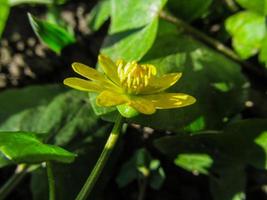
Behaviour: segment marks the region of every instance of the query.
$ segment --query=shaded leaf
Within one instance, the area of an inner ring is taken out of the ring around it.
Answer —
[[[212,192],[216,200],[244,199],[244,191],[246,179],[244,171],[246,166],[249,165],[262,169],[267,169],[267,162],[266,158],[267,152],[266,144],[267,138],[267,119],[260,119],[256,120],[250,119],[228,125],[222,132],[205,132],[194,135],[174,136],[164,137],[156,140],[155,145],[159,150],[174,160],[175,164],[185,169],[195,173],[196,169],[201,173],[202,171],[210,173],[211,187]],[[193,167],[191,162],[186,162],[196,155],[194,154],[202,154],[198,163],[197,158],[193,161],[197,162],[197,168]],[[178,162],[176,159],[182,155],[183,159]],[[210,156],[208,160],[204,159],[206,156]]]
[[[153,159],[149,152],[145,149],[141,148],[143,149],[138,149],[130,159],[122,165],[122,167],[116,179],[117,184],[118,183],[119,187],[124,187],[135,180],[140,180],[147,179],[149,183],[150,186],[154,189],[160,189],[165,179],[165,174],[163,169],[160,164],[160,161],[156,159]]]
[[[191,21],[200,17],[208,11],[208,9],[212,2],[212,0],[189,0],[191,1],[183,0],[178,0],[180,1],[174,0],[169,0],[167,5],[170,10],[171,10],[173,14],[179,17],[185,19],[183,20]]]

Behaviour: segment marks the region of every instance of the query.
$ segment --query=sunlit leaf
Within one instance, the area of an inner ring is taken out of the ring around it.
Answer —
[[[8,0],[0,0],[0,39],[1,37],[5,27],[6,23],[7,20],[9,15],[10,7]]]
[[[243,11],[236,14],[232,16],[227,19],[225,24],[227,30],[231,35],[233,37],[232,42],[234,48],[241,58],[245,59],[250,57],[250,56],[254,55],[258,52],[262,45],[263,38],[264,38],[266,33],[265,20],[264,16],[256,13],[254,12],[247,11]]]
[[[140,0],[128,0],[124,1],[118,0],[111,0],[112,4],[111,17],[112,22],[111,25],[110,33],[112,34],[120,32],[123,32],[127,30],[132,30],[140,28],[150,24],[151,23],[156,19],[158,18],[158,15],[163,6],[165,5],[167,1],[165,0],[148,0],[144,1]]]
[[[60,53],[63,48],[75,42],[75,37],[70,33],[64,29],[57,25],[44,21],[38,19],[34,17],[30,14],[28,14],[28,17],[31,25],[35,33],[43,43],[47,45],[50,48],[57,53]]]
[[[42,143],[41,138],[39,138],[38,134],[27,132],[5,132],[1,131],[0,134],[0,151],[4,154],[6,158],[17,163],[17,164],[22,163],[40,163],[46,161],[54,161],[66,163],[69,163],[73,161],[75,157],[75,154],[69,152],[57,146],[51,145],[46,144]]]
[[[111,0],[102,0],[97,3],[97,4],[91,11],[88,17],[89,26],[93,31],[97,31],[110,16],[111,6]]]
[[[236,0],[243,8],[256,12],[257,12],[262,15],[266,15],[267,13],[267,1],[265,0]]]

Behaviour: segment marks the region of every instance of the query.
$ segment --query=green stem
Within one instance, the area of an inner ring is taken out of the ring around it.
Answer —
[[[15,172],[10,178],[2,187],[0,190],[0,200],[4,200],[10,193],[20,182],[25,176],[27,174],[28,170],[28,166],[21,164],[20,166],[19,164]]]
[[[252,64],[248,62],[244,62],[232,49],[224,45],[224,44],[217,40],[196,29],[181,19],[180,19],[169,14],[162,10],[159,14],[160,18],[173,24],[180,28],[182,28],[185,32],[202,41],[225,55],[231,59],[241,64],[241,66],[245,67],[248,71],[259,77],[265,78],[265,74],[259,69]]]
[[[121,115],[119,115],[116,120],[114,126],[106,143],[98,160],[90,174],[81,190],[76,198],[76,200],[85,200],[89,195],[93,188],[105,165],[108,160],[110,155],[116,144],[117,140],[118,140],[122,125],[123,119]]]
[[[55,200],[55,181],[52,169],[52,165],[51,162],[46,162],[46,166],[48,179],[49,191],[49,200]]]
[[[170,15],[163,11],[159,14],[161,18],[174,24],[177,26],[181,27],[188,33],[210,45],[217,49],[219,51],[223,53],[234,60],[239,62],[243,60],[233,51],[219,41],[210,37],[198,30],[191,26],[181,19],[175,17]]]

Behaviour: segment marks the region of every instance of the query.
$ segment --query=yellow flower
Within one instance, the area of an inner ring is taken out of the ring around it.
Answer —
[[[195,98],[189,95],[181,93],[166,93],[164,91],[176,83],[180,78],[182,74],[180,73],[174,73],[166,74],[160,77],[156,76],[157,72],[155,66],[148,64],[139,64],[134,61],[130,62],[126,62],[123,60],[118,60],[114,63],[109,57],[103,55],[99,55],[98,59],[101,67],[104,73],[102,73],[81,63],[73,63],[72,66],[75,72],[90,80],[73,77],[67,78],[64,80],[64,84],[76,89],[89,92],[99,93],[96,99],[97,106],[116,106],[120,109],[120,105],[126,105],[143,114],[151,114],[155,113],[156,109],[166,109],[184,107],[192,104],[196,101]]]

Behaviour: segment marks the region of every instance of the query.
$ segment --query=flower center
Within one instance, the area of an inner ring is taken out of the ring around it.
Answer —
[[[138,94],[143,88],[147,87],[152,77],[156,75],[157,72],[155,67],[152,65],[147,64],[141,65],[134,61],[126,63],[122,60],[118,60],[116,64],[117,64],[118,68],[118,74],[120,81],[121,85],[125,91],[126,92],[130,94]]]

